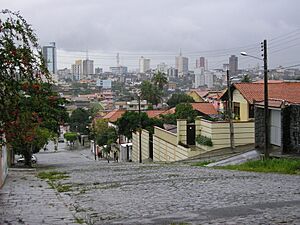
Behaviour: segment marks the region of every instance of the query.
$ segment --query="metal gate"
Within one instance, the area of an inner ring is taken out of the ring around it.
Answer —
[[[187,127],[187,145],[195,145],[195,124],[188,124]]]
[[[270,143],[277,146],[281,146],[281,111],[279,110],[269,110],[271,111],[270,124]]]
[[[153,136],[151,133],[149,136],[149,158],[153,160]]]

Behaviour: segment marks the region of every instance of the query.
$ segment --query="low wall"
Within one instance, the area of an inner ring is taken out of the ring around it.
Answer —
[[[177,134],[175,134],[165,130],[158,127],[154,127],[153,144],[153,161],[155,162],[161,161],[165,162],[169,162],[181,160],[186,159],[190,156],[191,149],[190,148],[186,148],[182,146],[177,144]]]
[[[6,146],[4,145],[0,145],[0,189],[3,186],[8,173],[8,166],[7,159],[8,159]]]
[[[149,132],[146,130],[142,130],[141,137],[141,141],[142,157],[142,161],[149,159]],[[139,132],[134,132],[136,133],[132,133],[132,161],[134,162],[138,162],[139,160],[140,155],[139,152]]]
[[[215,122],[202,119],[196,123],[199,127],[195,129],[199,130],[197,133],[212,139],[213,146],[212,147],[201,145],[196,143],[197,146],[207,151],[228,147],[230,147],[230,129],[229,122],[223,121],[219,122],[219,121]],[[234,140],[235,146],[250,144],[253,144],[255,141],[255,135],[254,122],[248,122],[237,121],[233,122],[234,128]]]

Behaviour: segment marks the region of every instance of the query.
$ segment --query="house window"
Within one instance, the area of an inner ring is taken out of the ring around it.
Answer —
[[[233,109],[234,115],[234,119],[239,119],[240,117],[240,103],[238,103],[234,102]]]

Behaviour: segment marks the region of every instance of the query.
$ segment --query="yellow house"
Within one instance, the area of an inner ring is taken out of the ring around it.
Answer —
[[[194,100],[196,102],[204,102],[203,95],[207,94],[209,92],[207,91],[192,90],[188,92],[187,95],[191,96]]]
[[[264,101],[264,84],[261,82],[257,82],[255,83],[236,83],[231,86],[232,94],[232,107],[235,118],[242,121],[246,121],[254,119],[254,106],[255,102]],[[268,96],[269,100],[274,99],[282,99],[291,102],[296,102],[300,88],[300,83],[298,82],[268,81]],[[228,100],[228,93],[227,91],[221,96],[221,100],[226,101]]]

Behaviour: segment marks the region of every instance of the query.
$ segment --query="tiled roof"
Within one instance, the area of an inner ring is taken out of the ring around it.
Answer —
[[[122,115],[127,111],[125,110],[116,109],[112,111],[107,114],[102,118],[107,119],[110,121],[108,122],[116,122],[118,118],[122,117]],[[142,111],[146,113],[147,113],[147,114],[149,118],[158,117],[159,115],[164,113],[166,111],[164,110],[149,110],[147,111]]]
[[[152,118],[157,117],[165,112],[167,110],[149,110],[144,112],[148,113],[147,114],[149,118]]]
[[[268,97],[271,99],[278,99],[287,101],[291,103],[300,103],[300,82],[283,82],[281,83],[268,83]],[[235,83],[234,86],[243,96],[250,104],[253,104],[254,100],[257,101],[262,101],[264,98],[264,84],[262,83]]]
[[[125,112],[125,110],[120,110],[116,109],[110,112],[102,118],[107,119],[110,121],[108,122],[116,122],[118,118],[120,118]]]
[[[207,115],[213,115],[218,114],[218,113],[214,106],[213,105],[213,104],[206,102],[202,102],[200,103],[191,103],[193,107],[193,109],[198,111]]]
[[[191,103],[192,106],[194,110],[196,110],[204,114],[209,115],[214,115],[218,114],[217,110],[215,108],[212,103],[205,102],[201,102],[199,103]],[[176,108],[174,107],[168,110],[163,113],[164,115],[167,114],[174,114]]]

